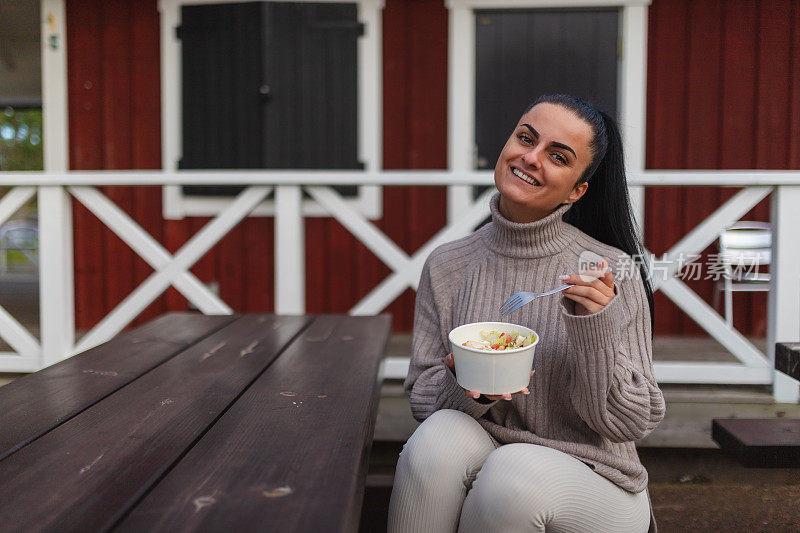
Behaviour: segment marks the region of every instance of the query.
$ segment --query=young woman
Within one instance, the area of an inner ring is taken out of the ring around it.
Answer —
[[[415,418],[423,422],[408,441],[399,457],[389,513],[389,531],[429,532],[458,531],[642,532],[655,529],[646,489],[647,475],[633,443],[648,434],[664,416],[664,400],[653,376],[651,353],[652,291],[644,265],[633,261],[642,251],[631,215],[619,131],[612,118],[572,96],[542,96],[524,113],[497,160],[494,177],[499,194],[491,200],[492,222],[469,236],[436,249],[427,260],[418,288],[411,364],[405,386]],[[461,324],[500,319],[498,309],[508,296],[520,290],[545,291],[563,282],[575,284],[560,295],[540,299],[508,315],[505,320],[533,328],[540,336],[529,386],[515,394],[488,397],[461,388],[456,381],[447,333]],[[581,275],[580,265],[587,257],[598,258],[600,277]]]

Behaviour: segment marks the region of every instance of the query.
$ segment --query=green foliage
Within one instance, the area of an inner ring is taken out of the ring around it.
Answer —
[[[41,108],[18,108],[6,107],[0,109],[0,171],[43,170],[42,112]],[[23,219],[33,219],[37,218],[36,199],[32,198],[16,213],[14,218]],[[22,264],[29,264],[28,259],[19,254],[19,258],[11,251],[8,258],[9,265]],[[10,187],[0,187],[0,197],[4,196]]]
[[[43,170],[42,127],[42,108],[34,108],[26,109],[7,107],[0,111],[0,171]]]

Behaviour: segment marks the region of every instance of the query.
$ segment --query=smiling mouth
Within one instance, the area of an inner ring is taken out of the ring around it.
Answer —
[[[527,175],[515,167],[511,167],[511,170],[514,175],[526,182],[534,186],[542,187],[542,185],[539,181]]]

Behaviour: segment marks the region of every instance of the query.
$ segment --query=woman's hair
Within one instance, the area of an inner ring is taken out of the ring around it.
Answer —
[[[588,181],[589,187],[585,193],[563,217],[564,221],[574,226],[597,240],[621,250],[632,257],[639,267],[650,309],[651,321],[654,328],[654,305],[653,290],[644,256],[644,248],[639,237],[638,228],[632,213],[625,172],[622,142],[618,126],[613,118],[582,100],[570,95],[557,94],[540,96],[525,112],[540,103],[548,103],[560,106],[570,111],[583,120],[592,128],[593,136],[590,145],[592,160],[575,185]]]

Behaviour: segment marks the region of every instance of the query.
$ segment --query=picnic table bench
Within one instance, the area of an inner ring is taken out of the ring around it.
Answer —
[[[380,388],[380,367],[390,331],[390,317],[240,315],[218,316],[177,313],[166,315],[84,353],[0,387],[0,528],[4,531],[58,530],[81,531],[174,531],[178,530],[243,531],[357,531]]]
[[[800,381],[800,343],[776,343],[775,362],[775,366],[776,370],[780,371],[796,380]]]
[[[713,419],[712,424],[712,437],[721,448],[735,457],[746,466],[755,467],[800,467],[800,419],[781,418],[731,419]],[[775,359],[774,363],[775,369],[795,379],[800,381],[800,343],[776,343]]]

